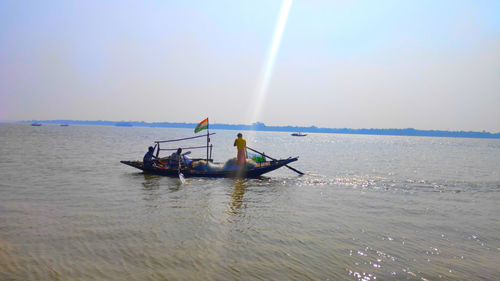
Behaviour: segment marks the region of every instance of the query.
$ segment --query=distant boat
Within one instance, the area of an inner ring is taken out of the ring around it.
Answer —
[[[32,123],[31,126],[40,126],[43,124],[37,123]]]
[[[60,124],[60,126],[66,127],[70,125],[67,124]]]
[[[308,135],[303,133],[297,132],[299,133],[293,133],[290,135],[300,137],[306,136]]]

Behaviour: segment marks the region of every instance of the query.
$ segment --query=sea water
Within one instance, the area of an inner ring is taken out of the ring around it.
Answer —
[[[285,167],[268,174],[265,178],[248,180],[189,178],[183,185],[178,179],[144,174],[134,168],[120,164],[119,160],[141,160],[153,141],[192,136],[194,131],[188,129],[47,125],[33,127],[28,124],[0,124],[0,280],[451,280],[500,280],[500,140],[327,134],[312,134],[299,138],[280,132],[242,132],[249,146],[276,158],[299,157],[291,166],[307,174],[302,177]],[[213,160],[222,162],[237,155],[233,143],[237,132],[217,130],[211,138]],[[204,145],[206,140],[202,138],[184,143],[174,143],[169,148]],[[194,157],[206,157],[206,149],[191,151]]]

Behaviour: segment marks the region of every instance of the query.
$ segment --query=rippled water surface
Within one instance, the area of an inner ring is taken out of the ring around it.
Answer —
[[[285,167],[269,174],[266,178],[254,180],[214,179],[188,179],[184,185],[177,179],[142,174],[118,161],[141,159],[152,141],[192,135],[192,130],[183,129],[45,125],[37,127],[21,124],[0,124],[0,280],[402,280],[496,280],[500,279],[500,140],[314,134],[299,138],[286,133],[262,132],[243,132],[250,146],[278,158],[301,156],[292,166],[308,174],[301,177]],[[215,161],[223,161],[235,156],[233,142],[236,131],[218,131],[212,138]],[[196,156],[203,156],[205,151],[192,152]],[[185,145],[201,144],[193,141]]]

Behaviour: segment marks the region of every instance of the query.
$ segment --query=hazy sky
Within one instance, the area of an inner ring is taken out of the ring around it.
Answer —
[[[213,123],[248,124],[256,120],[272,125],[291,125],[339,128],[404,128],[456,130],[482,130],[500,132],[500,1],[461,0],[441,1],[371,1],[294,0],[282,28],[282,40],[275,40],[283,5],[282,0],[218,1],[44,1],[0,0],[0,120],[63,119],[94,120],[132,120],[154,122],[198,122],[208,116]],[[273,41],[278,45],[273,56]]]

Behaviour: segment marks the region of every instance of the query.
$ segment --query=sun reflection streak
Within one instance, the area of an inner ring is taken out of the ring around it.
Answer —
[[[284,0],[281,7],[281,11],[278,20],[274,33],[272,43],[268,53],[265,66],[262,74],[261,81],[257,89],[256,97],[253,105],[250,109],[250,122],[253,123],[257,122],[260,116],[264,102],[266,97],[269,84],[272,77],[274,67],[277,55],[280,45],[282,37],[287,21],[288,17],[292,4],[293,0]]]

